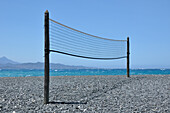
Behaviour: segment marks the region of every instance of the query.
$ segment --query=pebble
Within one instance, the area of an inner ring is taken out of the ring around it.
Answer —
[[[158,112],[162,112],[169,113],[170,109],[169,105],[170,101],[169,89],[170,85],[170,75],[165,76],[136,76],[129,78],[122,76],[99,76],[77,77],[50,77],[50,101],[55,102],[50,104],[44,105],[43,102],[43,93],[44,77],[21,77],[9,78],[1,77],[0,82],[2,89],[3,93],[0,93],[0,99],[1,97],[0,106],[0,112],[4,113],[9,112],[14,113],[21,112],[50,112],[54,113],[61,112],[65,113],[74,112],[96,112],[94,113],[103,112],[107,113],[118,112],[147,112],[151,113]]]

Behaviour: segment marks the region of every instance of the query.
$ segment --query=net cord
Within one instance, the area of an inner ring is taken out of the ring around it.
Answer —
[[[55,52],[67,55],[77,57],[89,59],[93,59],[102,60],[109,60],[118,59],[127,58],[127,56],[120,57],[112,58],[101,58],[89,57],[78,55],[68,53],[54,50],[50,50],[50,52]]]

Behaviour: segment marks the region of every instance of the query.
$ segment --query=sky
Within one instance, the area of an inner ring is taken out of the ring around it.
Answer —
[[[125,40],[129,35],[130,39],[130,64],[131,68],[170,68],[170,9],[170,0],[47,0],[0,0],[1,7],[0,8],[0,57],[5,56],[15,61],[23,63],[26,62],[44,62],[44,11],[49,10],[50,18],[66,25],[91,34],[103,37],[112,39]],[[51,53],[50,56],[50,62],[56,63],[60,63],[70,65],[80,65],[94,67],[117,68],[126,68],[126,59],[106,61],[91,60],[76,58],[55,53]]]

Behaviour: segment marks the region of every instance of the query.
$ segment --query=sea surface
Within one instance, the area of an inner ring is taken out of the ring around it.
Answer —
[[[61,70],[50,70],[50,76],[77,76],[94,75],[126,75],[126,69],[77,69],[73,70],[63,69],[65,70],[59,69]],[[16,70],[0,69],[0,77],[22,77],[39,76],[44,76],[44,70]],[[130,71],[130,75],[170,75],[170,69],[131,69]]]

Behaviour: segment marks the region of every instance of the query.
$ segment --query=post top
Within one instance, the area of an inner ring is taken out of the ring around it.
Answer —
[[[49,13],[47,9],[45,12],[45,13]]]

